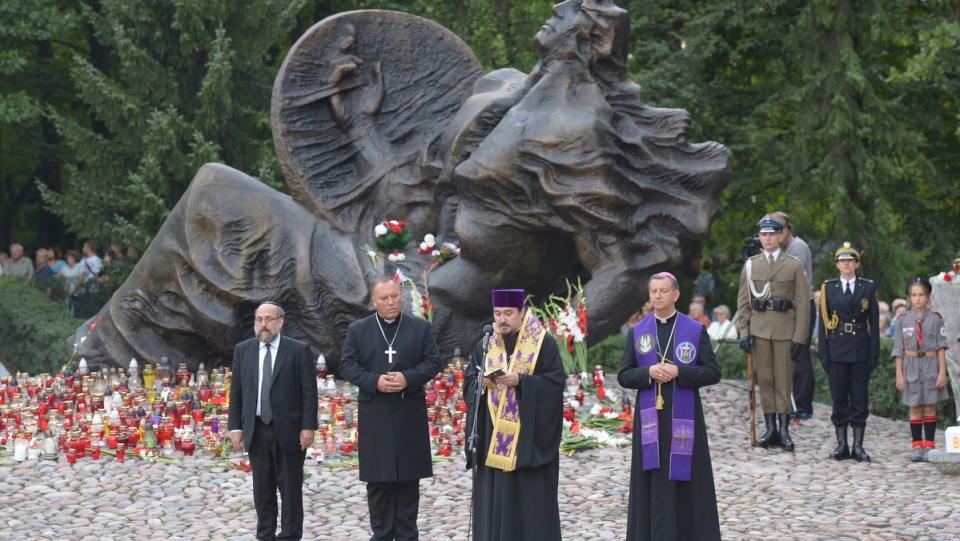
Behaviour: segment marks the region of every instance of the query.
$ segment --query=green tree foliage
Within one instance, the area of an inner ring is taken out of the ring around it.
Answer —
[[[861,271],[879,282],[884,299],[898,295],[908,275],[930,275],[944,269],[945,260],[960,244],[960,228],[956,224],[957,181],[951,171],[942,167],[942,160],[955,161],[943,152],[957,144],[953,123],[938,123],[924,112],[935,109],[934,117],[955,102],[926,96],[918,75],[894,85],[889,76],[906,68],[920,51],[917,38],[923,27],[941,28],[938,20],[945,12],[926,9],[926,3],[844,2],[766,0],[747,4],[720,0],[701,2],[663,0],[625,3],[633,14],[632,72],[651,104],[690,109],[694,120],[693,140],[714,139],[728,145],[734,153],[734,182],[723,196],[723,216],[714,224],[709,241],[687,249],[691,262],[708,255],[718,264],[720,302],[733,303],[740,269],[739,248],[744,237],[755,232],[754,225],[765,212],[782,209],[794,218],[797,233],[809,242],[816,258],[814,283],[836,274],[830,253],[846,239],[867,250]]]
[[[67,360],[69,355],[65,338],[73,334],[83,321],[72,317],[63,303],[48,299],[44,292],[31,283],[17,278],[0,278],[0,315],[7,323],[7,332],[0,333],[0,362],[12,373],[19,371],[32,374],[56,372]]]
[[[780,208],[795,217],[796,233],[809,242],[816,258],[814,283],[836,274],[829,253],[846,239],[866,249],[862,273],[879,281],[884,299],[898,295],[907,276],[936,274],[960,248],[960,182],[960,108],[956,99],[960,72],[958,0],[910,0],[893,4],[876,0],[860,2],[762,0],[746,3],[729,0],[619,0],[631,14],[630,70],[650,105],[688,108],[694,121],[691,140],[719,140],[734,151],[734,181],[723,197],[723,212],[706,243],[687,243],[687,278],[696,274],[696,262],[706,255],[715,261],[719,301],[732,304],[740,268],[739,247],[763,213]],[[22,240],[41,214],[28,195],[39,178],[47,203],[76,235],[145,246],[200,165],[208,160],[223,161],[280,188],[282,183],[270,139],[268,112],[272,79],[288,45],[324,16],[355,9],[394,9],[433,19],[465,39],[488,70],[509,66],[528,72],[537,60],[531,37],[550,15],[550,0],[256,0],[236,5],[225,0],[123,1],[21,0],[0,5],[0,170],[4,184],[0,236],[14,230]],[[70,157],[62,183],[57,174],[64,155]]]
[[[67,167],[62,191],[43,190],[46,202],[77,235],[145,248],[202,163],[219,161],[254,175],[277,188],[283,184],[273,150],[269,119],[269,100],[281,46],[285,45],[304,1],[261,0],[245,2],[242,9],[225,0],[154,2],[142,0],[101,0],[83,8],[82,19],[109,55],[75,55],[69,73],[76,85],[78,97],[91,114],[94,122],[82,122],[51,106],[48,110],[74,156]]]
[[[42,210],[40,196],[35,185],[37,181],[55,190],[60,188],[59,164],[63,152],[58,135],[52,124],[43,114],[44,108],[53,103],[62,105],[65,113],[69,112],[73,93],[72,85],[64,79],[65,58],[57,52],[65,48],[57,41],[76,34],[80,19],[61,3],[54,0],[21,0],[0,3],[0,176],[2,183],[0,190],[0,243],[5,251],[9,241],[17,241],[29,246],[39,242],[64,242],[64,233],[54,217]]]

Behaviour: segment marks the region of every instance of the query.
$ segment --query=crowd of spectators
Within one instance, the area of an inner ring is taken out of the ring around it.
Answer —
[[[102,259],[99,255],[96,243],[89,240],[83,243],[80,252],[70,248],[64,255],[59,246],[40,247],[34,250],[31,258],[26,255],[23,246],[18,243],[11,244],[9,257],[5,252],[0,252],[0,276],[21,278],[29,281],[53,300],[62,300],[75,317],[89,317],[95,314],[124,280],[132,268],[136,258],[136,251],[130,248],[125,251],[118,245],[111,245]]]

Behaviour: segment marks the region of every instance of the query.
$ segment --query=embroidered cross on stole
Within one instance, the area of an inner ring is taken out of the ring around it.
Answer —
[[[486,466],[508,471],[515,471],[517,458],[517,445],[520,433],[519,397],[517,395],[517,387],[492,388],[488,394],[487,404],[493,423],[493,433],[485,462]],[[485,372],[502,368],[504,372],[525,375],[533,374],[546,331],[531,310],[527,310],[522,322],[520,332],[512,359],[507,358],[504,341],[499,332],[495,333],[490,340],[490,345],[485,361]]]

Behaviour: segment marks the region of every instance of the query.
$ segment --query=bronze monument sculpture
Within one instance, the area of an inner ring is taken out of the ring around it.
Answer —
[[[100,313],[101,318],[78,349],[90,363],[125,363],[132,357],[155,362],[165,354],[174,362],[218,364],[230,358],[233,344],[252,331],[252,309],[265,300],[278,300],[288,313],[284,331],[336,362],[347,324],[371,312],[369,283],[379,274],[396,270],[420,282],[431,261],[418,254],[416,241],[405,248],[403,260],[381,266],[368,254],[375,225],[386,220],[406,220],[418,240],[428,233],[461,247],[460,255],[431,270],[428,276],[435,334],[444,357],[475,342],[488,315],[489,291],[498,288],[525,288],[537,300],[559,291],[568,278],[581,278],[590,309],[589,335],[592,344],[615,332],[643,300],[647,276],[681,261],[681,243],[704,237],[719,211],[720,193],[730,183],[729,150],[717,143],[688,143],[689,115],[684,110],[647,107],[626,70],[629,16],[611,0],[568,1],[560,3],[534,38],[541,60],[529,75],[507,68],[483,75],[478,61],[462,41],[439,25],[408,14],[385,11],[346,12],[320,21],[293,46],[278,75],[273,93],[272,114],[275,145],[292,197],[278,193],[257,180],[223,165],[207,164],[198,173],[128,279]]]

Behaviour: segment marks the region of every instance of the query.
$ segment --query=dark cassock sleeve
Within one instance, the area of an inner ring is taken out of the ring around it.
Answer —
[[[529,375],[520,375],[520,436],[517,455],[517,468],[535,468],[551,462],[558,456],[562,430],[563,390],[565,375],[556,340],[548,334],[544,338],[534,373]]]
[[[421,357],[413,368],[407,369],[401,371],[407,383],[407,389],[422,387],[436,375],[441,371],[441,361],[437,345],[430,324],[424,320],[417,322],[423,325],[417,325],[417,329],[420,334],[420,347]]]
[[[638,365],[635,352],[634,328],[632,326],[628,331],[620,369],[617,378],[618,383],[621,387],[640,390],[650,388],[654,385],[654,381],[650,378],[650,367],[642,367]]]
[[[370,319],[366,318],[348,325],[347,334],[342,346],[339,370],[342,377],[362,390],[372,395],[376,394],[378,381],[381,374],[374,373],[362,365],[359,355],[361,341],[373,339],[369,336],[364,336],[363,324]]]
[[[721,378],[721,371],[707,332],[704,328],[701,333],[696,363],[691,365],[676,364],[679,374],[677,385],[689,388],[699,388],[718,383]]]

